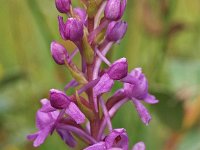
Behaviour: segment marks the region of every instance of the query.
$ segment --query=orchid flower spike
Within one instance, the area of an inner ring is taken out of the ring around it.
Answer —
[[[55,6],[62,16],[58,16],[58,25],[61,43],[55,41],[51,41],[50,50],[53,60],[59,65],[63,65],[60,67],[65,67],[73,78],[69,83],[65,83],[64,91],[56,89],[50,89],[48,99],[41,99],[42,106],[36,113],[36,122],[37,132],[27,135],[27,139],[33,141],[33,146],[37,147],[44,143],[48,136],[54,133],[58,134],[66,145],[73,148],[77,148],[80,140],[85,143],[85,150],[128,150],[129,146],[129,138],[124,128],[113,129],[112,119],[116,113],[124,104],[130,100],[133,104],[140,118],[145,125],[148,125],[152,117],[143,103],[152,104],[158,103],[158,100],[153,95],[149,93],[149,88],[148,81],[141,68],[135,68],[128,74],[128,63],[127,59],[123,57],[113,62],[106,56],[111,49],[113,45],[120,42],[124,37],[127,30],[128,24],[121,19],[124,13],[127,4],[127,0],[80,0],[84,6],[83,8],[79,7],[74,8],[72,0],[55,0]],[[133,146],[132,150],[145,150],[145,143],[139,142]],[[67,47],[67,40],[71,41],[75,47],[72,53],[70,53],[70,48]],[[77,54],[81,59],[80,65],[72,61]],[[122,86],[113,88],[116,82],[120,82]],[[105,63],[108,67],[104,67],[101,63]],[[68,89],[73,89],[69,93]]]

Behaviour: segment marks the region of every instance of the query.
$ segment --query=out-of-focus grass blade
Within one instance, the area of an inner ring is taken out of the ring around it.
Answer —
[[[38,25],[38,29],[40,30],[41,34],[42,37],[43,35],[44,40],[46,43],[46,45],[50,45],[49,44],[52,39],[54,39],[54,37],[51,31],[47,25],[46,21],[45,21],[46,19],[41,10],[39,7],[39,6],[36,0],[26,0],[28,6],[34,18],[37,25]]]
[[[26,78],[26,74],[23,72],[17,72],[15,73],[11,73],[4,76],[6,77],[3,77],[0,81],[0,89],[5,87],[6,86],[10,84],[12,85],[16,82],[22,79],[25,79]]]
[[[199,143],[200,139],[200,132],[199,128],[195,128],[197,129],[190,130],[183,138],[179,144],[177,150],[199,150],[200,148],[200,141]]]
[[[156,112],[156,113],[159,118],[163,123],[164,124],[173,130],[177,130],[181,129],[183,121],[184,113],[183,103],[181,100],[177,99],[174,93],[166,90],[167,91],[154,91],[153,93],[156,97],[156,98],[160,100],[158,104],[156,104],[153,108]]]

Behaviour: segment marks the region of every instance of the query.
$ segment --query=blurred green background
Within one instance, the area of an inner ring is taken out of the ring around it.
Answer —
[[[112,61],[122,56],[127,57],[129,64],[129,69],[136,67],[142,67],[149,80],[151,92],[155,94],[160,101],[159,105],[147,106],[153,117],[149,126],[143,125],[136,113],[134,107],[129,103],[122,108],[117,114],[113,121],[115,127],[125,127],[128,132],[131,145],[143,139],[147,146],[147,150],[200,150],[200,79],[200,0],[128,0],[128,5],[124,18],[128,23],[128,31],[125,37],[120,44],[115,46],[110,56]],[[68,71],[63,67],[56,65],[51,57],[49,48],[51,40],[56,40],[63,43],[59,35],[57,21],[57,17],[58,13],[54,5],[54,0],[0,0],[0,17],[1,21],[0,26],[0,150],[29,150],[34,149],[31,142],[26,141],[26,135],[35,131],[35,112],[40,106],[39,100],[47,96],[50,88],[54,88],[63,89],[64,86],[71,78]],[[61,150],[68,149],[56,134],[48,138],[38,150]],[[71,42],[64,43],[69,50],[73,50],[74,46]],[[72,0],[75,6],[78,0]]]

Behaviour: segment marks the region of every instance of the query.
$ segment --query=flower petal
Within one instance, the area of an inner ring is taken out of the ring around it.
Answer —
[[[144,97],[144,101],[149,104],[155,104],[159,102],[160,101],[156,99],[155,96],[154,96],[150,94],[149,93],[146,97],[145,99]]]
[[[125,78],[121,79],[122,82],[127,83],[134,85],[138,84],[138,79],[133,77],[132,75],[128,74]]]
[[[86,9],[78,8],[74,8],[73,10],[76,16],[80,18],[79,19],[83,22],[84,25],[86,23],[87,15],[86,11],[84,10]]]
[[[58,133],[65,143],[71,147],[75,147],[77,143],[76,142],[74,138],[71,134],[71,133],[66,130],[62,129],[57,129],[57,133]]]
[[[114,81],[110,78],[108,74],[107,73],[105,74],[101,77],[99,82],[98,82],[94,88],[94,91],[95,95],[99,96],[97,95],[99,95],[110,91],[114,83]]]
[[[52,125],[50,125],[48,126],[42,130],[40,130],[40,131],[33,134],[28,135],[27,138],[29,140],[30,140],[34,141],[33,146],[36,147],[40,146],[43,142],[44,143],[45,140],[50,133],[52,128]]]
[[[49,112],[56,111],[56,109],[52,107],[49,100],[47,99],[43,99],[40,101],[42,105],[42,108],[39,110],[42,112],[47,112],[45,113]]]
[[[59,16],[58,16],[59,30],[60,34],[64,41],[65,39],[66,41],[65,32],[65,24],[63,20],[63,17]]]
[[[52,128],[52,126],[49,126],[44,129],[40,131],[38,135],[34,141],[33,146],[36,147],[37,147],[44,143],[45,140],[50,133]]]
[[[45,128],[50,124],[51,124],[55,121],[50,114],[51,113],[40,112],[42,111],[38,110],[36,116],[36,127],[40,130],[44,129]]]
[[[85,116],[76,105],[77,104],[75,104],[72,102],[71,102],[68,107],[67,106],[65,113],[66,111],[66,115],[67,114],[76,121],[77,124],[80,124],[84,122],[85,120]]]
[[[151,119],[151,116],[148,111],[145,107],[140,101],[133,98],[132,100],[135,106],[139,116],[140,116],[140,117],[142,121],[145,125],[148,125]]]
[[[84,149],[85,150],[107,150],[106,145],[105,147],[105,142],[101,142],[97,143]]]
[[[105,138],[106,148],[110,148],[114,147],[121,148],[124,150],[128,150],[128,137],[126,132],[125,129],[121,128],[122,129],[115,129]]]
[[[140,142],[136,143],[133,147],[132,150],[145,150],[146,149],[145,146],[144,142]]]
[[[137,99],[141,100],[145,98],[148,94],[148,82],[145,76],[142,72],[141,68],[135,68],[134,71],[133,69],[129,75],[129,77],[127,77],[124,79],[122,79],[127,81],[125,82],[129,82],[124,84],[124,89],[128,97],[135,97]],[[130,83],[131,82],[136,83],[134,84]],[[132,75],[132,79],[131,81],[131,77]]]
[[[36,139],[38,135],[38,132],[35,132],[37,133],[27,135],[27,139],[31,141],[32,141]]]

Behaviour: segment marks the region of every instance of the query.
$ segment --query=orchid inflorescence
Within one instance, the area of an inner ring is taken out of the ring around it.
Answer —
[[[28,135],[27,138],[34,141],[33,145],[37,147],[41,145],[49,135],[56,131],[67,145],[71,147],[76,147],[78,138],[85,142],[87,146],[84,150],[109,150],[114,149],[128,150],[128,137],[125,128],[113,129],[111,120],[121,106],[130,100],[134,105],[139,116],[144,124],[148,125],[151,119],[149,112],[142,103],[154,104],[158,102],[155,97],[148,92],[148,82],[141,68],[135,68],[128,74],[128,64],[126,58],[121,58],[112,63],[106,58],[106,55],[114,44],[119,43],[126,33],[127,27],[127,23],[121,20],[128,0],[82,0],[83,8],[73,8],[70,0],[55,0],[56,7],[59,12],[68,16],[66,23],[62,17],[58,16],[59,31],[61,36],[64,41],[69,40],[76,44],[76,48],[70,55],[63,45],[55,41],[51,42],[51,53],[54,60],[57,64],[66,66],[70,73],[74,79],[67,84],[63,91],[55,89],[51,89],[49,93],[49,98],[41,100],[42,107],[37,111],[36,118],[36,125],[38,129],[36,133]],[[106,99],[104,94],[110,92],[115,82],[120,82],[124,85],[111,96]],[[73,62],[73,57],[80,51],[81,61],[81,70]],[[145,150],[145,146],[143,142],[138,142],[133,146],[132,150]],[[75,93],[69,96],[65,93],[69,88],[75,88]],[[106,68],[101,67],[102,62],[106,64]],[[108,127],[108,132],[105,131]]]

